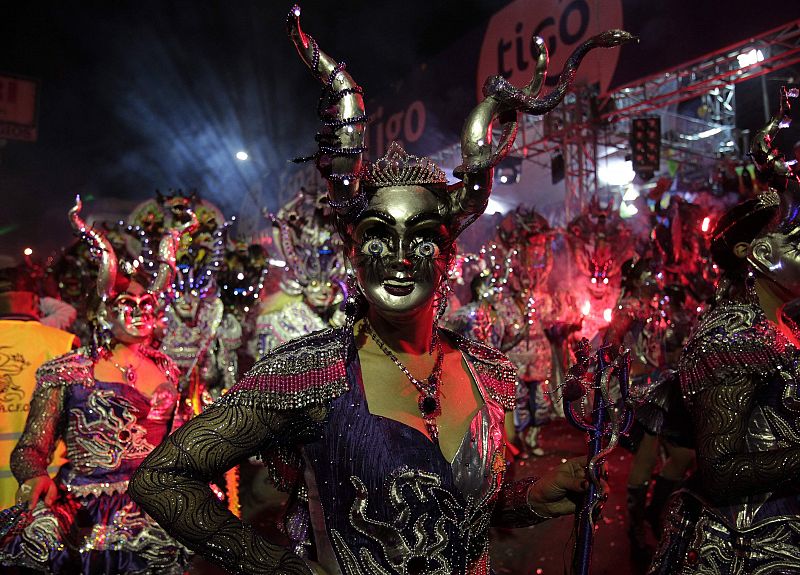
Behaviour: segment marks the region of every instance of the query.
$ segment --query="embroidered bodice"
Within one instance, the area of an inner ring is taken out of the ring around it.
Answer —
[[[165,380],[149,398],[128,383],[97,381],[93,376],[93,363],[85,348],[46,363],[37,371],[37,381],[25,430],[11,457],[12,472],[20,483],[36,476],[45,474],[57,440],[62,439],[66,447],[66,462],[59,471],[59,478],[66,489],[79,495],[112,490],[124,491],[128,478],[149,452],[164,439],[170,427],[178,398],[176,383],[167,373],[172,363],[158,352],[149,352],[165,372]]]
[[[377,573],[377,564],[387,573],[416,573],[438,574],[488,572],[488,530],[493,505],[501,486],[505,470],[503,428],[504,408],[481,388],[485,404],[474,417],[453,460],[447,462],[438,446],[417,430],[397,421],[370,414],[362,387],[358,360],[348,367],[349,390],[331,402],[327,419],[319,438],[303,447],[310,507],[318,553],[324,566],[333,574],[338,564],[346,575]]]
[[[728,301],[720,304],[704,317],[686,347],[680,361],[680,375],[683,392],[693,413],[698,450],[698,460],[703,495],[719,504],[718,509],[737,527],[745,527],[777,515],[800,515],[800,491],[797,478],[800,474],[800,359],[797,350],[764,315],[759,307],[753,304]]]
[[[467,362],[485,403],[474,417],[453,461],[446,461],[438,447],[417,430],[394,420],[370,414],[362,388],[360,367],[351,332],[333,328],[285,344],[261,360],[234,389],[168,439],[141,466],[132,485],[132,496],[181,540],[238,573],[307,573],[306,567],[293,553],[268,544],[216,503],[203,481],[246,455],[259,451],[284,488],[294,487],[299,480],[307,486],[310,513],[319,560],[330,573],[358,574],[457,573],[488,573],[488,528],[492,520],[508,525],[534,524],[538,519],[515,488],[504,487],[503,414],[514,406],[515,367],[501,353],[450,334]]]

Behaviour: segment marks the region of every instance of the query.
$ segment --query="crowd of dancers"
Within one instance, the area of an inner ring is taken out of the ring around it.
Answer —
[[[528,526],[574,511],[571,494],[586,490],[582,460],[568,461],[537,480],[503,481],[510,461],[543,456],[539,431],[564,415],[564,382],[580,341],[631,349],[631,386],[637,420],[626,442],[634,457],[628,483],[628,525],[633,553],[649,562],[648,528],[661,540],[650,570],[654,573],[787,573],[800,571],[800,384],[796,298],[800,297],[798,178],[771,146],[793,96],[784,91],[781,112],[754,140],[753,158],[761,179],[750,197],[724,202],[657,186],[633,225],[596,197],[563,228],[523,205],[496,221],[494,232],[474,254],[457,249],[456,237],[486,209],[494,167],[511,146],[506,139],[493,153],[483,140],[494,117],[511,124],[518,113],[543,114],[559,101],[539,96],[548,57],[543,43],[537,75],[523,92],[496,78],[465,126],[457,186],[430,160],[409,155],[396,143],[375,163],[361,160],[365,113],[360,89],[346,71],[301,31],[296,7],[289,15],[288,30],[304,62],[325,86],[320,107],[324,126],[315,160],[330,188],[301,191],[275,214],[265,214],[266,232],[244,242],[233,237],[231,224],[211,202],[194,194],[158,194],[118,222],[88,222],[79,197],[68,216],[77,240],[44,263],[31,258],[0,270],[0,438],[0,503],[0,563],[52,573],[183,573],[196,551],[237,573],[489,573],[488,528]],[[243,489],[235,467],[251,459],[277,487],[291,493],[283,524],[288,546],[273,545],[240,520]],[[629,38],[614,30],[589,41],[586,49],[615,46]]]

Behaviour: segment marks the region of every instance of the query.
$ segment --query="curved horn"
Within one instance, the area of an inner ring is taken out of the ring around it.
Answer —
[[[188,222],[182,223],[175,227],[167,229],[159,244],[158,251],[158,269],[148,290],[151,293],[158,296],[163,292],[171,282],[175,271],[176,263],[176,255],[177,249],[181,236],[185,233],[192,233],[198,226],[198,220],[194,211],[187,209],[186,212],[190,217]]]
[[[79,195],[76,195],[75,204],[68,212],[68,217],[75,232],[88,239],[94,248],[100,252],[100,265],[97,280],[97,292],[103,302],[107,301],[115,295],[114,290],[118,267],[118,260],[112,245],[102,233],[87,225],[81,216],[82,202]]]
[[[756,133],[751,143],[750,150],[750,155],[760,173],[768,178],[769,185],[781,192],[785,187],[787,178],[792,176],[792,172],[781,154],[773,145],[774,139],[780,129],[787,127],[792,123],[790,98],[798,98],[798,89],[787,90],[784,86],[781,87],[780,106],[778,111],[763,128]]]
[[[471,112],[465,122],[461,138],[462,164],[454,170],[454,175],[462,180],[463,184],[456,184],[455,189],[463,192],[456,197],[459,211],[479,215],[485,208],[491,190],[492,178],[491,169],[506,156],[515,139],[518,125],[518,116],[515,109],[504,109],[499,99],[490,94],[484,94],[485,98]],[[532,79],[522,91],[531,95],[538,95],[546,79],[549,56],[545,41],[535,36],[533,40],[538,49],[538,53]],[[496,152],[492,154],[492,139],[491,124],[499,115],[503,130]],[[459,231],[468,225],[474,218],[467,217],[459,226]]]
[[[637,37],[623,30],[608,30],[591,38],[579,46],[569,57],[561,74],[556,88],[541,99],[516,88],[499,75],[489,78],[484,86],[484,95],[493,95],[505,104],[510,105],[524,113],[534,115],[542,115],[556,107],[562,100],[572,85],[579,66],[584,57],[592,50],[596,48],[607,48],[616,47],[632,41],[638,41]]]
[[[567,61],[556,88],[544,98],[537,98],[546,78],[548,59],[546,44],[542,38],[535,37],[534,41],[538,49],[537,61],[532,80],[522,89],[516,88],[501,76],[490,77],[485,83],[483,89],[484,98],[469,115],[462,132],[462,164],[454,170],[454,175],[463,181],[451,189],[460,221],[457,227],[457,234],[484,211],[491,191],[493,169],[509,152],[516,136],[519,112],[540,116],[553,109],[564,97],[572,84],[579,65],[587,53],[594,48],[618,46],[637,38],[622,30],[610,30],[591,38],[576,49]],[[492,152],[491,137],[491,124],[497,117],[504,129],[496,150]]]
[[[780,208],[775,220],[778,228],[794,225],[800,214],[800,178],[792,170],[778,150],[773,145],[774,139],[780,129],[788,127],[791,123],[791,99],[800,96],[800,91],[796,88],[788,90],[784,85],[781,89],[780,107],[778,111],[762,129],[757,132],[751,144],[750,154],[760,174],[766,178],[770,186],[780,193]]]
[[[318,134],[319,150],[313,157],[297,159],[298,162],[314,158],[321,175],[328,181],[331,206],[339,216],[346,216],[359,206],[363,206],[358,175],[362,166],[363,145],[367,120],[361,89],[346,71],[344,63],[338,63],[319,48],[315,40],[301,29],[299,19],[301,11],[299,5],[294,5],[287,16],[287,32],[304,63],[308,66],[312,73],[324,86],[318,111],[324,125]]]

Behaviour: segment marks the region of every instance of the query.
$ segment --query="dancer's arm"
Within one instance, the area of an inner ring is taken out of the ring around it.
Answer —
[[[228,510],[209,489],[209,482],[254,453],[269,449],[270,443],[294,434],[296,427],[307,414],[279,412],[268,410],[255,401],[218,402],[190,421],[169,437],[147,457],[130,481],[129,494],[138,503],[180,542],[218,563],[231,572],[239,574],[311,574],[311,570],[301,558],[286,549],[265,540]]]
[[[23,434],[10,456],[10,468],[20,487],[17,493],[17,502],[28,502],[31,510],[41,498],[48,507],[56,500],[57,490],[47,471],[59,436],[59,431],[67,385],[57,386],[37,387],[31,400],[30,409]]]
[[[797,486],[800,475],[800,445],[754,452],[747,450],[746,439],[753,411],[756,407],[756,395],[759,391],[757,384],[749,374],[737,373],[723,373],[719,372],[713,385],[709,385],[694,397],[692,411],[697,443],[697,458],[700,475],[706,494],[720,500],[731,500],[746,494],[773,491],[789,484]]]
[[[497,500],[491,524],[499,527],[527,527],[557,516],[573,514],[576,507],[574,502],[587,487],[585,476],[585,458],[574,458],[563,463],[554,469],[549,471],[540,478],[532,477],[504,485]]]

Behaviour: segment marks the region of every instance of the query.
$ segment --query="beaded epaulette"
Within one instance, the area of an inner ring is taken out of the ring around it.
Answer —
[[[177,385],[179,381],[180,373],[179,369],[171,357],[162,351],[148,347],[142,349],[143,354],[156,364],[156,365],[167,378],[168,382],[173,385]]]
[[[225,404],[257,401],[266,408],[282,410],[301,408],[311,404],[327,402],[345,392],[348,388],[346,373],[346,341],[343,328],[329,328],[290,341],[277,347],[257,362],[251,370],[227,393],[217,403]]]
[[[514,363],[504,354],[495,348],[474,340],[463,337],[449,330],[443,329],[460,350],[469,355],[475,369],[481,379],[481,383],[485,386],[491,398],[501,404],[505,410],[510,411],[514,409],[516,400],[517,369]]]
[[[94,384],[93,373],[93,362],[90,356],[90,351],[88,347],[82,347],[76,350],[46,362],[39,367],[36,373],[37,389],[47,389],[60,386],[77,384],[90,386]]]
[[[681,357],[679,370],[683,394],[687,399],[717,383],[726,381],[734,373],[757,377],[761,379],[786,369],[792,364],[792,356],[797,353],[794,347],[765,317],[762,311],[754,305],[734,302],[724,302],[708,314],[701,322]]]

